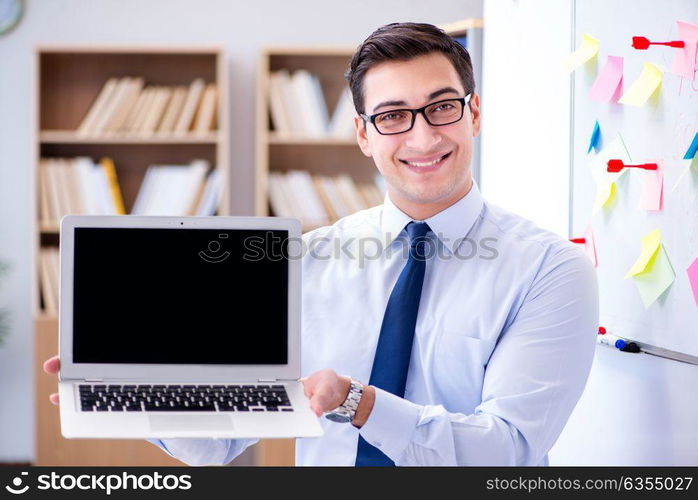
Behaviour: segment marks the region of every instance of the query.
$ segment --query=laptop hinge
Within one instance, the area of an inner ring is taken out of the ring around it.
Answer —
[[[93,379],[87,378],[83,380],[86,382],[103,382],[103,379],[98,379],[100,378]]]
[[[272,379],[268,379],[260,378],[259,377],[258,382],[275,382],[279,379],[274,378]]]

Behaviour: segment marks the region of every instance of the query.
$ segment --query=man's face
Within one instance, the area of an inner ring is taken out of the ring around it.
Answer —
[[[417,115],[413,128],[406,132],[395,135],[380,135],[370,122],[365,124],[361,118],[355,118],[357,139],[364,154],[373,158],[377,167],[386,180],[391,200],[404,210],[415,208],[416,213],[428,206],[445,208],[465,195],[471,187],[471,164],[473,139],[480,131],[479,97],[474,93],[469,105],[465,106],[463,118],[459,121],[448,125],[432,126],[427,123],[422,114]],[[447,57],[440,53],[433,53],[404,61],[392,61],[380,63],[367,71],[364,81],[365,114],[369,116],[379,112],[403,108],[419,108],[429,103],[453,97],[465,97],[465,90],[454,67]]]

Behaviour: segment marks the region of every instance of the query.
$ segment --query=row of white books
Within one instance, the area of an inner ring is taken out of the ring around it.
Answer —
[[[330,119],[322,88],[318,77],[305,70],[296,70],[292,75],[286,68],[271,73],[270,78],[269,99],[271,116],[274,130],[280,137],[349,138],[354,137],[354,126],[353,119],[355,112],[348,87],[343,91]]]
[[[39,255],[39,272],[41,295],[44,312],[51,315],[57,315],[59,301],[58,297],[59,291],[59,251],[57,247],[41,247]]]
[[[67,158],[41,158],[38,171],[39,181],[39,210],[41,227],[52,230],[57,227],[62,216],[69,214],[116,215],[126,213],[114,163],[107,157],[96,163],[87,157]],[[221,185],[218,169],[209,172],[209,164],[204,160],[195,160],[187,165],[153,165],[148,167],[138,193],[131,213],[142,215],[165,215],[178,216],[195,215],[206,216],[215,214],[220,197]]]
[[[196,79],[188,86],[173,86],[145,85],[144,79],[139,77],[113,77],[106,82],[77,129],[77,134],[82,137],[117,137],[126,135],[140,137],[165,136],[180,136],[192,133],[201,135],[216,129],[216,115],[217,89],[216,84],[206,84],[203,79]]]
[[[275,216],[299,218],[305,231],[306,230],[332,223],[338,219],[364,209],[382,204],[384,200],[384,188],[376,182],[356,182],[347,174],[331,176],[323,175],[312,175],[306,170],[290,170],[286,172],[269,172],[269,197],[272,210]]]
[[[153,165],[148,168],[134,203],[131,213],[137,215],[192,215],[201,216],[214,215],[219,201],[221,184],[219,170],[214,170],[209,173],[209,164],[204,160],[196,160],[187,165]]]

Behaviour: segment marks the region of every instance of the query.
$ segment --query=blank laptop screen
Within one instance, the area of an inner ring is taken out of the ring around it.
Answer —
[[[215,364],[286,364],[288,360],[288,231],[277,230],[157,229],[143,228],[75,228],[74,252],[73,357],[74,363]]]

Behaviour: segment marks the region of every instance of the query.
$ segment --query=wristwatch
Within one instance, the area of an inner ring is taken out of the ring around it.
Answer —
[[[338,407],[334,410],[325,414],[326,418],[337,423],[350,423],[354,418],[362,396],[364,386],[359,382],[351,379],[351,386],[346,400]]]

